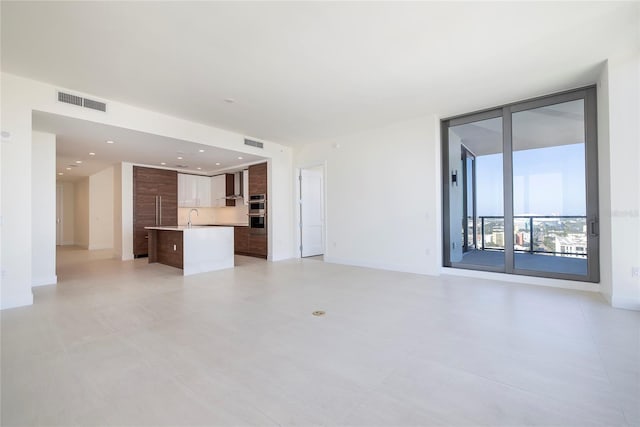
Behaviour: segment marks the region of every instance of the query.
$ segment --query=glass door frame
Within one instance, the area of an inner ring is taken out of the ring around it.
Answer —
[[[476,166],[475,161],[476,157],[474,153],[462,143],[461,152],[462,168],[463,198],[463,228],[464,232],[463,239],[463,252],[468,252],[470,247],[468,228],[469,226],[469,211],[471,211],[473,229],[471,246],[475,249],[477,248],[477,228],[476,181]],[[471,175],[471,190],[468,185],[469,179],[467,165],[468,160],[472,160]],[[472,199],[471,208],[469,205],[469,201],[468,192],[471,191]]]
[[[596,86],[590,86],[509,104],[496,108],[441,120],[442,193],[443,257],[443,266],[450,267],[531,276],[592,282],[600,282],[599,253],[599,211],[598,176]],[[512,137],[512,114],[519,112],[576,100],[584,100],[585,165],[587,244],[587,275],[581,275],[543,271],[516,269],[514,262],[513,164]],[[504,249],[505,261],[504,268],[489,266],[452,263],[450,258],[451,242],[450,236],[449,187],[451,178],[449,168],[449,127],[461,125],[498,117],[502,117],[503,157]]]
[[[449,186],[452,179],[449,169],[449,128],[462,125],[490,119],[501,118],[503,114],[503,108],[498,108],[442,120],[441,123],[441,136],[442,144],[441,148],[442,158],[442,193],[443,213],[442,217],[443,225],[443,266],[456,268],[494,272],[505,272],[505,268],[500,266],[478,265],[472,264],[451,262],[450,252],[452,243],[449,233],[451,223],[449,212],[450,201]],[[504,132],[504,119],[503,121],[503,134]]]

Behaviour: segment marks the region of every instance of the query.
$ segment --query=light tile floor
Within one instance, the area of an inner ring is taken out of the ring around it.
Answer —
[[[610,308],[598,294],[451,277],[438,278],[331,264],[312,260],[293,260],[275,263],[237,256],[237,268],[184,278],[172,267],[147,263],[146,258],[125,263],[111,259],[109,253],[66,248],[59,251],[59,285],[34,288],[35,305],[1,312],[1,425],[437,425],[640,425],[640,313]],[[312,310],[326,310],[324,318],[311,316]]]

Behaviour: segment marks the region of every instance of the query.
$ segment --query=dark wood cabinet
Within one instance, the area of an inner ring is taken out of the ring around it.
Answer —
[[[257,257],[266,259],[268,251],[267,248],[267,236],[263,234],[259,235],[251,234],[249,227],[243,226],[234,227],[234,252],[239,255],[243,255]]]
[[[249,195],[257,195],[262,194],[267,195],[267,162],[259,164],[249,166]]]
[[[183,232],[166,230],[148,230],[149,240],[149,263],[156,262],[183,269]]]
[[[243,226],[235,226],[234,229],[234,253],[242,255],[249,255],[249,227]]]
[[[249,254],[254,257],[267,258],[268,251],[267,242],[267,234],[253,234],[249,233]]]
[[[225,181],[226,187],[226,196],[234,196],[235,190],[234,174],[226,174],[226,183]],[[232,206],[236,206],[236,200],[232,199],[226,199],[226,205],[227,207]]]
[[[265,195],[267,205],[268,205],[267,178],[267,162],[249,166],[248,170],[249,190],[249,195]],[[249,228],[247,239],[248,241],[248,250],[247,255],[263,258],[267,258],[268,254],[268,243],[266,231],[262,234],[258,232]],[[268,225],[267,213],[265,211],[265,223]]]
[[[177,225],[178,187],[176,171],[133,166],[133,214],[134,238],[133,247],[134,257],[144,256],[148,254],[148,232],[143,227],[158,225]]]

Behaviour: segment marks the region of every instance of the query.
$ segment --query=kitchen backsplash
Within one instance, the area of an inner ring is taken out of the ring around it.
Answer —
[[[209,207],[197,208],[198,212],[197,217],[194,211],[191,217],[192,223],[194,225],[221,224],[248,224],[248,219],[247,215],[248,211],[248,206],[244,205],[241,200],[237,202],[241,206],[231,207]],[[189,213],[192,208],[178,208],[178,221],[179,225],[187,225]]]

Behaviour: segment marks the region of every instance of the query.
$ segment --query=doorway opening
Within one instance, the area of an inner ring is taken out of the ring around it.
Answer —
[[[57,184],[56,187],[56,246],[62,246],[64,239],[63,240],[64,233],[63,225],[64,205],[64,190],[62,184]]]
[[[301,257],[315,259],[323,259],[325,251],[325,204],[324,199],[325,179],[325,170],[324,165],[317,165],[313,166],[300,168],[298,176],[299,184],[299,248]]]

